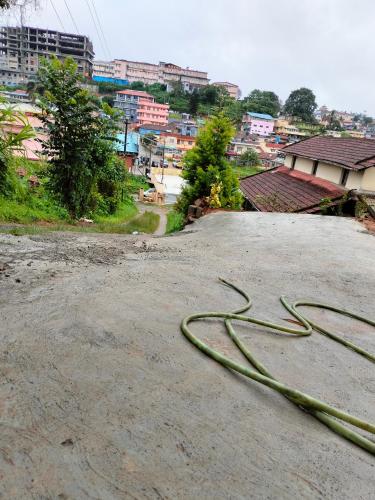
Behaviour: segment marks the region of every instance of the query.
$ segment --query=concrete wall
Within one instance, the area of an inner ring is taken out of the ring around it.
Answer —
[[[286,167],[291,168],[293,157],[293,155],[287,154],[285,159],[284,164]]]
[[[322,162],[319,162],[319,164],[317,170],[316,177],[320,177],[321,178],[332,182],[338,184],[340,183],[342,172],[343,169],[340,167]]]
[[[345,187],[348,189],[358,189],[362,187],[363,175],[363,171],[358,172],[354,171],[350,171],[347,180]]]
[[[362,184],[362,189],[367,190],[375,191],[375,167],[372,167],[365,170],[363,175]]]
[[[300,157],[297,157],[295,165],[295,170],[296,170],[310,174],[312,173],[313,164],[313,160]],[[317,176],[319,176],[318,173]]]

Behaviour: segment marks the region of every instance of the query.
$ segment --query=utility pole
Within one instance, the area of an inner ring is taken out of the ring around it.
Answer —
[[[165,153],[165,138],[164,136],[163,143],[163,147],[162,164],[162,172],[161,183],[163,183],[164,177],[164,169]]]
[[[127,142],[128,128],[129,121],[126,117],[124,123],[125,123],[124,140],[124,151],[125,163],[125,167],[127,166],[126,163],[127,146]]]

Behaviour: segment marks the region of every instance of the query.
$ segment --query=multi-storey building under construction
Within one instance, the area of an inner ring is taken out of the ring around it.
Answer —
[[[87,36],[59,32],[54,30],[28,27],[0,27],[0,84],[5,85],[12,85],[26,83],[35,79],[39,66],[41,58],[48,58],[54,55],[61,60],[70,56],[74,59],[78,66],[78,71],[85,76],[91,78],[94,53],[92,43]]]

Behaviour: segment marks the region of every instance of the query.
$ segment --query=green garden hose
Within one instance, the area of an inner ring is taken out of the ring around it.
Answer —
[[[335,432],[371,453],[375,455],[375,442],[350,429],[341,422],[345,422],[375,435],[375,423],[370,423],[335,408],[324,402],[314,398],[302,392],[289,387],[275,379],[262,363],[258,361],[237,335],[232,324],[232,320],[243,321],[267,327],[289,335],[306,336],[311,335],[315,331],[331,338],[363,356],[371,362],[375,363],[375,355],[370,353],[350,342],[328,331],[300,314],[296,309],[300,306],[306,306],[329,310],[375,327],[375,322],[369,319],[336,307],[320,303],[297,301],[291,306],[284,297],[280,299],[283,305],[298,322],[302,325],[304,329],[295,329],[247,316],[242,314],[251,308],[251,299],[243,290],[223,279],[219,278],[221,282],[235,290],[246,299],[246,304],[233,312],[207,312],[190,315],[182,320],[181,329],[186,338],[199,349],[213,359],[224,366],[273,389],[280,393],[303,410],[311,414]],[[245,366],[232,360],[211,348],[195,336],[188,327],[189,323],[206,318],[223,318],[229,336],[254,369]]]

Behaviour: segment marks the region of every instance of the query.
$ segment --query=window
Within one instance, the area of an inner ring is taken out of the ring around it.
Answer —
[[[314,175],[316,175],[319,162],[320,161],[315,160],[313,164],[312,171],[312,175],[316,176]]]
[[[342,173],[340,183],[341,185],[345,186],[349,175],[349,170],[345,169],[342,169]]]

